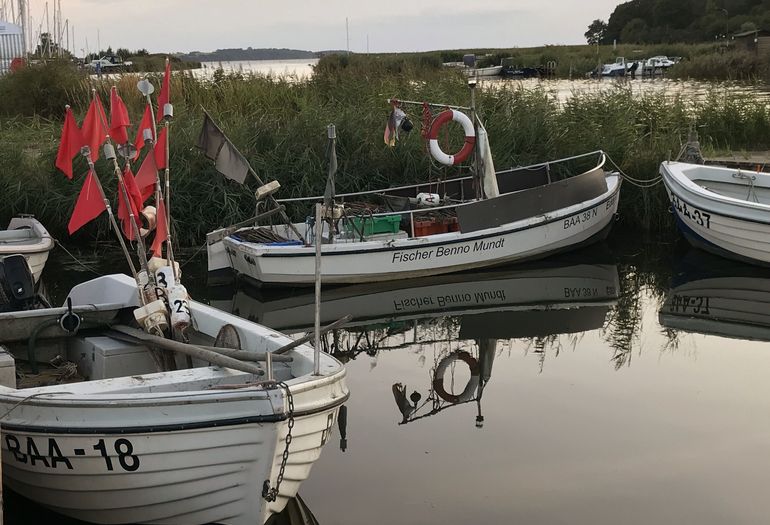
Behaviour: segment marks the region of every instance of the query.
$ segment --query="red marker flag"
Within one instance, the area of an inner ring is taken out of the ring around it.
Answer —
[[[132,212],[137,222],[139,219],[138,215],[143,203],[140,192],[135,181],[133,174],[127,166],[123,173],[123,179],[126,191],[131,206],[130,213],[124,198],[124,193],[120,187],[118,189],[118,211],[117,215],[121,222],[121,228],[126,238],[132,241],[136,239],[131,221],[130,214]]]
[[[92,220],[98,217],[101,213],[107,209],[96,181],[93,172],[89,171],[76,203],[70,220],[68,224],[68,231],[70,235]]]
[[[158,139],[155,148],[154,147],[155,162],[158,170],[163,170],[166,168],[167,128],[164,127],[158,134]]]
[[[156,122],[160,122],[163,118],[164,105],[170,102],[170,87],[171,67],[170,62],[167,58],[165,69],[164,77],[159,95],[158,96],[158,109],[156,117]]]
[[[164,201],[161,199],[157,204],[157,221],[155,237],[151,246],[151,251],[155,257],[162,257],[162,245],[168,238],[168,229],[166,219],[166,213]]]
[[[150,151],[145,157],[136,175],[135,181],[138,189],[141,195],[142,205],[154,193],[156,185],[158,169],[155,160],[154,151]]]
[[[154,126],[152,120],[151,106],[147,104],[145,111],[139,125],[134,143],[136,148],[136,153],[133,160],[136,160],[139,156],[141,150],[145,144],[144,131],[148,128],[152,134],[153,141],[156,139]]]
[[[106,115],[101,102],[97,95],[94,96],[88,110],[81,129],[83,144],[89,146],[91,151],[91,160],[95,162],[98,159],[101,145],[105,142],[107,135],[106,128]]]
[[[79,152],[83,144],[82,135],[75,121],[71,108],[67,107],[58,150],[55,165],[62,172],[71,180],[73,178],[72,167],[72,160]]]
[[[130,120],[127,108],[119,95],[115,86],[112,86],[110,96],[110,109],[111,113],[110,128],[110,134],[112,138],[116,143],[121,145],[129,142],[127,129],[130,125]]]

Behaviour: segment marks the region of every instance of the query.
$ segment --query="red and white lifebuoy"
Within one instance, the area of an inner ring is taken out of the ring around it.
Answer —
[[[468,158],[474,148],[476,140],[475,128],[470,118],[462,112],[455,110],[445,110],[434,119],[431,125],[428,135],[430,152],[434,159],[442,164],[449,165],[456,165],[461,163]],[[465,135],[465,141],[461,150],[453,155],[449,155],[443,152],[438,144],[438,135],[440,128],[451,121],[457,122],[462,125]]]

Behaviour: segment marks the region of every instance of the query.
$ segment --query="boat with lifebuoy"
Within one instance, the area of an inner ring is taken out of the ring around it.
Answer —
[[[533,165],[495,171],[485,129],[478,117],[470,118],[464,108],[433,105],[441,108],[426,133],[432,158],[441,165],[472,168],[472,175],[425,183],[355,193],[277,200],[280,205],[319,205],[320,229],[311,216],[306,222],[223,228],[207,234],[208,267],[211,280],[230,270],[265,283],[311,284],[315,279],[316,229],[321,231],[320,277],[323,283],[358,283],[422,277],[537,259],[576,248],[605,237],[614,222],[622,180],[617,172],[605,170],[606,154],[597,151]],[[466,136],[461,149],[452,155],[441,150],[437,135],[448,122],[460,123]],[[386,142],[392,138],[404,113],[397,107],[407,102],[391,101],[400,113],[386,132]]]

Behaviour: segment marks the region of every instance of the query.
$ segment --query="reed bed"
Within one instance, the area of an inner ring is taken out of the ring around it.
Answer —
[[[323,193],[327,170],[325,131],[328,123],[336,124],[338,132],[337,192],[354,191],[454,175],[458,172],[431,163],[419,132],[421,108],[408,108],[416,128],[391,149],[383,143],[383,132],[389,111],[387,97],[465,105],[469,102],[468,88],[462,75],[436,66],[436,58],[339,56],[321,60],[311,80],[219,73],[209,80],[197,79],[183,71],[173,76],[172,93],[176,116],[172,125],[171,168],[176,240],[185,245],[199,245],[208,231],[253,215],[255,180],[243,187],[223,179],[195,147],[204,106],[246,156],[262,180],[279,180],[281,198]],[[764,102],[747,95],[716,89],[705,98],[689,99],[686,94],[633,94],[624,86],[596,93],[578,93],[562,103],[544,89],[526,89],[513,85],[508,89],[480,89],[477,98],[480,113],[488,129],[496,166],[500,169],[603,148],[625,173],[637,179],[654,179],[660,162],[677,154],[690,128],[697,129],[705,148],[741,150],[769,149],[770,116]],[[112,80],[94,81],[57,63],[0,79],[0,191],[3,197],[0,222],[18,213],[35,213],[58,239],[67,240],[66,223],[80,188],[85,166],[77,160],[75,183],[66,180],[53,166],[65,103],[70,103],[81,120],[94,88],[106,104]],[[640,189],[626,183],[622,193],[620,213],[623,226],[656,232],[672,228],[664,188]],[[138,77],[128,74],[114,80],[137,123],[145,103],[135,88]],[[107,220],[98,220],[75,235],[73,241],[107,238]],[[59,84],[44,97],[24,98],[31,88],[55,81]],[[96,166],[108,192],[114,195],[114,182],[102,159]],[[291,211],[301,220],[306,210],[296,209]],[[461,140],[461,131],[454,131],[452,140]]]

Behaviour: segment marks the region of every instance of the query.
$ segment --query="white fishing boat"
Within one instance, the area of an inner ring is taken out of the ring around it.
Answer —
[[[660,170],[677,224],[682,233],[693,246],[729,258],[762,265],[770,265],[770,174],[755,171],[715,166],[667,161],[661,164]]]
[[[0,230],[0,258],[8,255],[19,254],[24,256],[32,272],[35,283],[39,280],[48,258],[50,252],[54,246],[54,239],[39,221],[30,216],[23,216],[12,218],[6,230]]]
[[[127,180],[132,180],[127,159],[135,154],[127,135],[128,111],[112,87],[110,137],[104,129],[100,97],[95,90],[84,126],[93,125],[96,131],[78,136],[71,108],[67,106],[57,167],[69,175],[71,156],[83,155],[90,166],[67,229],[72,233],[106,211],[132,276],[110,274],[73,287],[62,308],[40,307],[28,266],[18,254],[0,260],[0,287],[7,304],[0,304],[0,421],[4,480],[11,489],[39,504],[76,519],[99,524],[148,523],[190,525],[213,523],[229,525],[261,525],[294,497],[328,438],[339,410],[348,396],[344,368],[336,359],[304,344],[310,337],[293,340],[280,333],[192,300],[184,287],[168,234],[170,221],[170,171],[167,153],[162,192],[153,131],[152,85],[145,79],[136,85],[147,99],[145,128],[136,131],[147,147],[145,178],[136,176],[149,191],[129,193]],[[116,219],[93,162],[92,148],[100,148],[117,182],[119,194]],[[169,100],[170,70],[168,63],[160,96],[166,128],[174,114]],[[133,257],[123,236],[136,243]],[[145,244],[148,235],[155,235],[148,251]],[[152,195],[157,206],[144,206]],[[121,148],[114,146],[122,134]]]
[[[250,372],[212,365],[204,359],[174,358],[175,370],[160,372],[151,350],[157,342],[139,330],[122,332],[106,327],[133,319],[132,312],[140,306],[135,280],[125,275],[107,275],[74,287],[69,295],[67,307],[0,313],[0,412],[2,416],[3,474],[8,487],[28,498],[62,514],[93,523],[135,523],[255,525],[282,509],[309,473],[331,431],[339,409],[348,396],[344,369],[337,360],[301,344]],[[223,334],[255,359],[293,341],[277,332],[194,301],[188,301],[192,323],[187,335],[194,345],[221,345]],[[40,367],[37,374],[30,372],[30,367]],[[278,489],[270,502],[271,489]]]
[[[329,175],[324,196],[275,200],[273,194],[281,185],[276,181],[264,184],[207,113],[198,145],[225,176],[242,183],[251,172],[261,185],[256,191],[258,211],[263,203],[274,208],[235,226],[215,230],[207,235],[207,251],[210,282],[218,280],[218,274],[235,272],[264,283],[287,284],[311,284],[316,278],[316,245],[321,256],[319,277],[324,284],[346,284],[415,278],[500,265],[541,258],[588,244],[608,235],[618,207],[621,182],[620,173],[605,171],[606,155],[601,151],[496,172],[486,131],[477,115],[474,120],[460,110],[476,110],[468,108],[390,99],[392,110],[384,136],[386,144],[395,145],[400,131],[404,134],[413,127],[400,105],[411,104],[440,111],[425,123],[424,135],[430,154],[438,164],[470,169],[471,175],[379,190],[338,194],[334,190],[336,130],[329,125]],[[453,121],[461,125],[465,136],[461,150],[449,155],[440,148],[438,137],[442,128]],[[302,223],[290,223],[283,207],[302,205],[316,212]],[[265,226],[251,226],[261,217],[281,213],[284,222]],[[474,81],[469,81],[473,100]]]
[[[564,178],[552,176],[572,158],[498,172],[494,177],[499,194],[492,198],[472,199],[474,178],[470,176],[429,184],[421,184],[336,196],[345,214],[345,202],[357,202],[366,198],[377,198],[384,209],[397,210],[349,217],[340,222],[340,233],[330,240],[326,227],[322,249],[321,279],[325,283],[355,283],[413,278],[493,266],[534,259],[577,248],[605,237],[615,219],[622,180],[618,173],[604,171],[606,157],[601,151],[585,155],[596,160],[590,169]],[[314,278],[314,255],[312,230],[306,222],[298,224],[216,230],[207,236],[209,272],[231,270],[265,283],[312,283]],[[286,204],[323,202],[323,197],[279,200]],[[438,202],[425,205],[419,203],[428,194]]]

